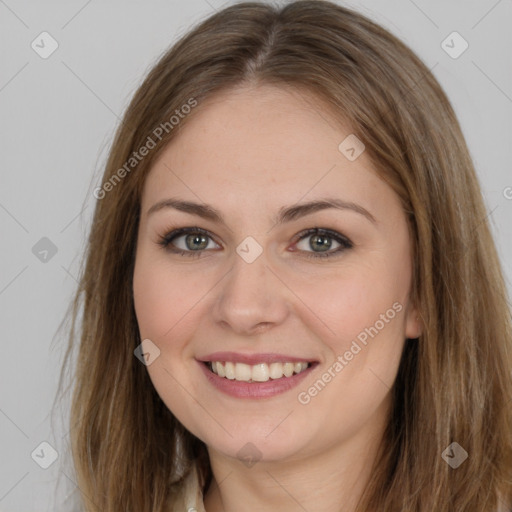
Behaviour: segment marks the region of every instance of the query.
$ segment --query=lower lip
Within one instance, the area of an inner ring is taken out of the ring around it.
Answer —
[[[239,398],[252,399],[269,398],[285,392],[295,387],[309,374],[316,364],[312,364],[306,369],[299,374],[295,374],[290,377],[284,377],[274,380],[270,379],[265,382],[255,382],[251,383],[243,381],[232,380],[219,376],[211,371],[204,362],[199,362],[199,364],[209,382],[216,388],[222,392],[233,397]]]

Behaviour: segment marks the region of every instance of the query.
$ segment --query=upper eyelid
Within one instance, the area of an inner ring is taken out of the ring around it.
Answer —
[[[196,226],[184,226],[186,227],[172,229],[168,230],[163,236],[166,238],[171,235],[173,240],[182,236],[185,236],[191,233],[199,233],[209,237],[216,243],[219,245],[222,245],[216,241],[216,236],[212,234],[209,230],[203,228],[199,228]]]
[[[222,247],[222,245],[217,241],[215,236],[208,230],[194,226],[187,226],[183,227],[172,228],[165,231],[164,234],[159,236],[159,243],[162,244],[171,245],[177,239],[187,235],[191,233],[200,233],[210,238],[213,242]],[[203,249],[199,252],[206,250],[207,249]]]
[[[313,236],[315,234],[323,234],[334,239],[339,243],[345,243],[353,246],[353,241],[341,232],[331,229],[319,227],[313,227],[304,229],[295,234],[292,238],[294,244],[309,236]],[[168,240],[169,245],[174,240],[183,236],[196,232],[203,234],[211,238],[213,242],[222,247],[222,244],[217,241],[215,236],[209,230],[195,226],[185,226],[170,229],[160,238],[163,240]]]

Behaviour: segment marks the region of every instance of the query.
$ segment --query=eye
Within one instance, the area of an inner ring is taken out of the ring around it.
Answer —
[[[333,257],[354,246],[347,237],[337,232],[321,228],[311,228],[296,235],[295,239],[294,248],[308,239],[310,239],[309,243],[302,248],[298,247],[301,253],[306,253],[304,257],[311,258],[322,258]],[[166,234],[160,237],[158,243],[166,250],[174,254],[190,257],[199,257],[204,250],[211,249],[209,240],[214,241],[208,231],[198,227],[186,227],[172,230]],[[330,250],[334,242],[339,245],[334,250]],[[307,248],[314,249],[308,252]],[[217,248],[221,248],[214,242]],[[318,253],[315,249],[319,249]],[[292,251],[296,252],[295,248]]]
[[[191,257],[199,257],[202,252],[210,247],[208,241],[211,237],[207,231],[197,227],[188,227],[173,230],[160,238],[158,243],[164,248],[172,253],[178,254]],[[176,241],[183,238],[183,241],[178,243],[182,247],[176,247]]]
[[[306,248],[319,249],[319,253],[315,251],[311,252],[300,249],[308,254],[304,255],[309,258],[324,258],[337,256],[344,251],[353,247],[352,242],[346,237],[337,232],[321,228],[312,228],[298,234],[296,238],[300,241],[294,245],[296,246],[304,242]],[[338,246],[335,250],[331,250],[333,239]],[[309,239],[309,243],[305,243],[307,239]]]

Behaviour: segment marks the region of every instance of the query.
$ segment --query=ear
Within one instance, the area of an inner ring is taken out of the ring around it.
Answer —
[[[406,312],[405,327],[405,334],[406,338],[411,339],[415,339],[419,337],[424,332],[423,323],[420,318],[419,311],[414,305],[410,304]]]

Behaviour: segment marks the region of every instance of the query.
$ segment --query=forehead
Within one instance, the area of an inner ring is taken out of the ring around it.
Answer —
[[[240,200],[245,201],[268,199],[278,203],[285,193],[287,202],[297,201],[306,196],[310,200],[328,193],[342,194],[348,199],[365,199],[373,203],[387,186],[374,172],[369,159],[364,152],[353,162],[340,152],[339,145],[353,133],[318,97],[306,91],[265,85],[256,87],[241,87],[218,94],[199,104],[155,162],[146,180],[143,202],[158,200],[167,193],[182,194],[190,198],[221,202]]]
[[[306,156],[308,161],[315,161],[328,148],[330,157],[337,157],[340,135],[351,133],[335,119],[333,113],[328,111],[320,99],[305,91],[265,85],[256,87],[240,87],[214,96],[198,106],[177,136],[168,147],[170,153],[174,153],[175,158],[211,158],[217,161],[229,159],[230,164],[243,163],[244,168],[256,170],[260,173],[266,171],[278,171],[280,167],[287,167],[290,162],[298,168]],[[274,164],[261,168],[258,164],[270,159]]]

